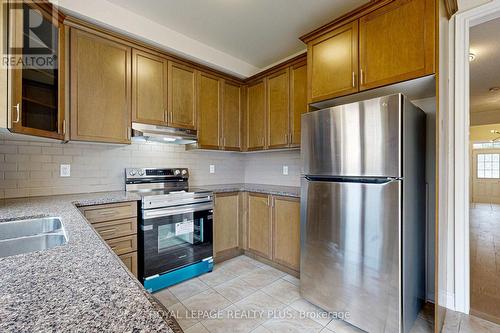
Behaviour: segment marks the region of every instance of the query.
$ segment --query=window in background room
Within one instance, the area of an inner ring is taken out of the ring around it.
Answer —
[[[500,154],[477,154],[477,178],[491,178],[500,179]]]

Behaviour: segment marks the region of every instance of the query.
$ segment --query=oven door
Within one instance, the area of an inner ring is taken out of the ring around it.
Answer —
[[[202,260],[213,256],[213,235],[212,230],[213,206],[212,202],[157,209],[143,210],[140,232],[140,276],[145,278],[164,273]]]

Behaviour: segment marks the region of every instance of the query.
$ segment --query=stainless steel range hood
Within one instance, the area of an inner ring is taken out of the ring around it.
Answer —
[[[158,142],[176,144],[184,144],[182,145],[192,144],[197,142],[197,130],[181,129],[156,125],[152,125],[136,123],[132,123],[132,141],[137,142],[144,142],[148,141],[153,142]]]

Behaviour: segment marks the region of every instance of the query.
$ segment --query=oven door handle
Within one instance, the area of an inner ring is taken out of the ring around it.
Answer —
[[[180,214],[191,213],[205,210],[209,210],[213,209],[213,203],[204,203],[202,204],[197,204],[185,205],[177,207],[165,208],[148,210],[144,210],[142,215],[144,220],[152,219],[158,217],[171,216]]]

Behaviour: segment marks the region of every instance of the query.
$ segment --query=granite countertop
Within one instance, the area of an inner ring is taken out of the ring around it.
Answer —
[[[0,258],[0,332],[180,332],[178,325],[168,311],[159,304],[154,299],[131,274],[121,261],[98,235],[75,206],[80,206],[139,200],[137,195],[120,191],[78,195],[56,196],[6,200],[0,201],[0,222],[16,219],[45,216],[56,216],[61,218],[68,237],[68,244],[47,250]]]
[[[203,185],[199,186],[201,188],[213,191],[214,193],[233,192],[237,192],[241,191],[250,192],[260,193],[283,196],[296,197],[300,197],[300,187],[291,186],[271,185],[260,184],[242,183],[236,183],[234,184]]]

